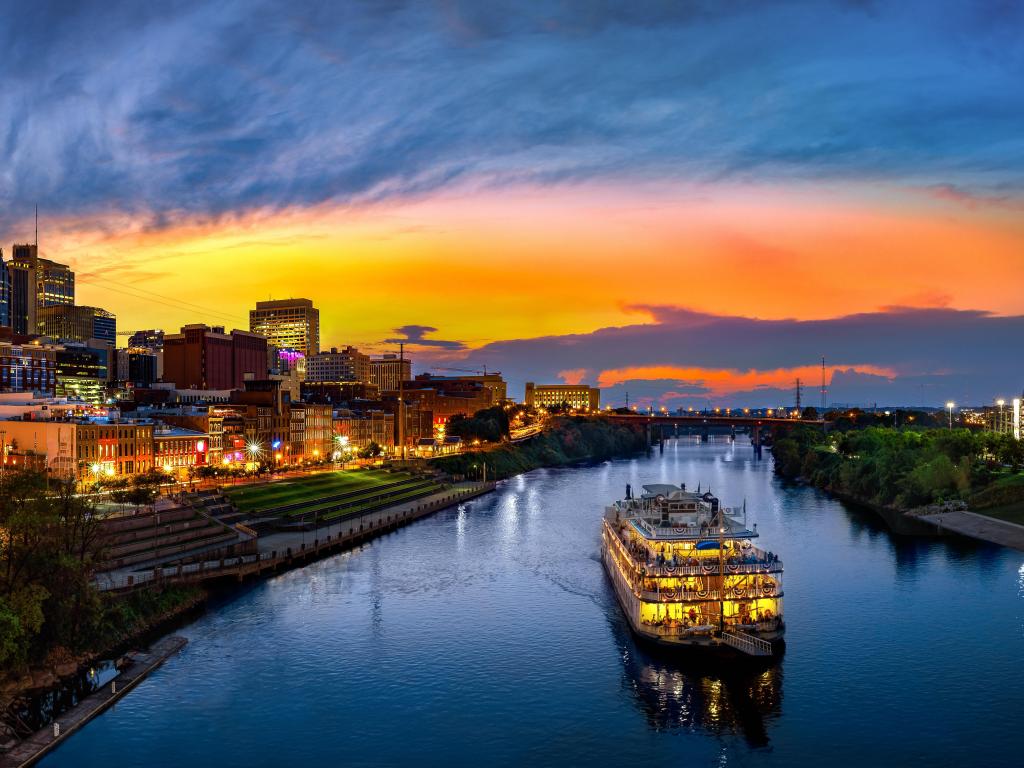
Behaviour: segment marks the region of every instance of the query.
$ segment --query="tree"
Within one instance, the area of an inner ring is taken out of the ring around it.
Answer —
[[[449,421],[446,430],[447,434],[462,437],[464,441],[479,440],[483,442],[499,442],[509,436],[509,417],[505,409],[499,406],[477,411],[472,417],[456,416]]]
[[[357,454],[359,458],[366,459],[379,457],[383,452],[383,448],[379,444],[372,440],[370,443],[359,450]]]
[[[59,644],[72,648],[85,647],[101,615],[102,605],[90,582],[99,553],[99,524],[90,500],[75,494],[73,484],[57,481],[35,471],[7,472],[0,480],[0,549],[0,663],[17,665],[41,658],[49,648]]]

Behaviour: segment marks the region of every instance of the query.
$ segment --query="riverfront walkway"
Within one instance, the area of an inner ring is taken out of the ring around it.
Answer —
[[[112,705],[167,659],[188,644],[185,638],[178,636],[168,636],[157,642],[147,650],[133,655],[130,662],[111,683],[84,698],[72,709],[57,717],[55,722],[59,725],[59,735],[55,735],[54,724],[48,725],[0,757],[0,768],[19,768],[32,765],[82,726]]]
[[[914,519],[933,525],[941,531],[949,531],[980,540],[1024,551],[1024,526],[979,514],[966,511],[950,511],[918,516]]]
[[[140,570],[129,568],[105,572],[95,578],[96,587],[102,591],[128,590],[150,583],[195,583],[225,577],[236,577],[241,580],[248,576],[295,566],[361,543],[443,509],[472,499],[494,489],[494,482],[465,482],[426,497],[342,519],[314,530],[279,532],[257,538],[258,553],[223,558],[181,565]]]

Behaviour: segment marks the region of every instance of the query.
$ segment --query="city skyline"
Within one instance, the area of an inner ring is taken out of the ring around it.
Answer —
[[[731,399],[772,406],[792,399],[793,381],[827,357],[836,401],[941,405],[948,399],[982,404],[1019,388],[1021,364],[994,353],[1024,332],[1020,292],[1024,227],[1019,126],[1024,105],[1014,86],[1020,66],[1016,8],[947,3],[942,14],[851,3],[591,12],[536,10],[517,17],[467,5],[309,11],[265,5],[266,26],[240,6],[184,3],[177,17],[111,8],[35,12],[8,27],[12,87],[0,98],[9,139],[3,151],[12,175],[0,182],[3,244],[31,241],[33,205],[41,207],[40,254],[77,270],[79,302],[111,310],[126,330],[207,322],[245,329],[256,300],[309,297],[321,311],[322,345],[390,351],[403,339],[419,365],[500,368],[512,382],[585,380],[609,390],[609,398],[674,407]],[[142,62],[133,53],[141,40],[149,52]],[[758,343],[780,351],[764,359]]]

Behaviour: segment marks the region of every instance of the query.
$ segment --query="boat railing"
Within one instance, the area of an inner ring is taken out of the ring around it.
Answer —
[[[772,656],[772,647],[771,643],[738,630],[729,630],[722,633],[722,638],[723,642],[731,647],[753,656]]]
[[[714,601],[724,598],[719,590],[662,590],[658,591],[633,589],[638,598],[648,602]],[[734,589],[727,589],[724,595],[725,600],[756,600],[766,598],[780,598],[784,596],[783,590],[776,586],[768,588],[764,587],[745,589],[738,592]]]
[[[686,591],[668,590],[663,590],[659,592],[653,591],[641,590],[637,594],[640,599],[650,602],[702,601],[719,601],[719,590]]]
[[[674,576],[678,575],[699,576],[719,575],[723,573],[727,575],[734,574],[755,574],[779,572],[783,572],[783,565],[780,559],[769,562],[743,563],[734,564],[723,563],[720,571],[718,559],[710,560],[709,562],[699,565],[680,565],[658,564],[656,560],[641,564],[647,575],[660,576]]]
[[[715,629],[715,625],[668,626],[664,625],[646,624],[642,624],[641,629],[645,632],[665,637],[711,636]]]

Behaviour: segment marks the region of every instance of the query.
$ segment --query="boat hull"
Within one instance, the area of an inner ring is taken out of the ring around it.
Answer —
[[[602,539],[602,562],[607,576],[612,585],[619,606],[633,634],[648,647],[664,652],[695,657],[699,656],[757,663],[779,659],[785,652],[784,622],[775,631],[758,633],[758,637],[771,645],[771,655],[749,655],[725,643],[720,635],[715,633],[693,634],[664,634],[653,631],[640,623],[637,616],[639,601],[622,580],[606,542]]]

